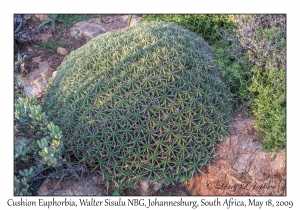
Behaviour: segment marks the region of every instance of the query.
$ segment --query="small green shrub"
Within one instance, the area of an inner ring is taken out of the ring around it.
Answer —
[[[21,97],[16,100],[15,105],[14,119],[15,123],[15,136],[20,138],[15,146],[14,157],[15,161],[24,167],[19,173],[15,175],[14,180],[15,185],[14,190],[14,195],[31,195],[30,190],[29,182],[47,168],[52,168],[56,169],[61,166],[61,162],[63,162],[62,156],[63,144],[61,138],[62,138],[62,134],[59,128],[51,122],[48,121],[45,114],[41,111],[41,107],[37,105],[37,100],[34,98],[21,98]]]
[[[253,112],[257,119],[255,120],[254,125],[263,135],[264,139],[263,144],[264,148],[274,150],[276,151],[279,148],[286,148],[286,94],[285,71],[281,69],[273,68],[267,71],[267,72],[263,69],[255,66],[252,70],[255,75],[253,78],[253,82],[250,87],[250,91],[254,92],[257,95],[252,105],[253,107]]]
[[[33,138],[38,141],[34,141],[41,150],[38,154],[41,158],[40,163],[48,165],[52,165],[56,166],[58,159],[55,154],[61,154],[62,147],[62,143],[61,138],[62,138],[62,134],[59,127],[48,121],[46,115],[42,111],[40,105],[36,105],[37,102],[35,98],[19,98],[15,104],[15,117],[14,115],[15,123],[15,135],[29,138]],[[30,148],[26,148],[21,144],[20,146],[15,148],[15,158],[26,155],[27,152],[31,152]]]
[[[237,40],[231,39],[229,41],[225,38],[221,39],[212,46],[215,52],[216,56],[216,62],[221,70],[221,76],[223,80],[228,86],[233,96],[233,101],[236,108],[242,107],[248,109],[250,105],[249,103],[252,99],[252,95],[248,89],[251,84],[251,79],[252,75],[251,70],[251,66],[250,62],[248,58],[245,54],[241,53],[237,53],[230,50],[238,46]],[[229,36],[232,38],[232,35]]]
[[[61,128],[67,143],[66,147],[73,152],[74,156],[92,170],[100,171],[105,179],[119,188],[125,187],[134,187],[138,179],[149,179],[153,181],[161,181],[168,184],[178,181],[185,182],[190,179],[197,168],[210,162],[216,142],[228,134],[229,122],[229,116],[231,109],[231,97],[228,90],[219,77],[219,69],[215,63],[212,49],[201,37],[173,23],[157,22],[145,23],[117,32],[104,34],[97,37],[67,56],[59,68],[57,76],[51,81],[45,96],[44,107],[50,119]]]
[[[15,175],[14,178],[14,195],[17,196],[28,196],[32,194],[28,191],[29,189],[29,184],[27,183],[27,179],[25,177],[20,179],[18,179]]]
[[[263,46],[271,46],[271,50],[267,52],[265,48],[260,48],[260,53],[250,55],[250,59],[255,61],[255,66],[251,69],[254,75],[252,79],[253,81],[249,89],[252,92],[257,95],[252,105],[253,112],[257,119],[254,123],[255,127],[263,134],[264,140],[263,144],[264,148],[275,150],[286,147],[286,75],[285,62],[286,58],[285,37],[280,28],[274,27],[271,28],[258,30],[257,42],[264,43],[266,44]]]
[[[227,15],[209,14],[205,15],[205,14],[190,15],[170,14],[164,15],[144,15],[142,20],[147,21],[170,21],[182,26],[187,29],[198,34],[212,45],[219,41],[221,37],[217,31],[221,28],[228,31],[233,32],[235,27],[234,20],[234,15]]]
[[[254,125],[257,130],[260,131],[263,137],[263,147],[270,150],[275,151],[280,148],[286,148],[286,75],[286,19],[285,15],[235,15],[235,21],[237,28],[235,32],[242,47],[246,50],[245,55],[250,64],[251,78],[251,82],[248,88],[251,98],[250,103],[252,111],[256,118]]]

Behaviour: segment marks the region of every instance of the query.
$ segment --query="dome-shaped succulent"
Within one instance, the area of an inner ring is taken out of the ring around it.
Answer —
[[[67,56],[59,68],[57,75],[50,84],[44,100],[44,108],[48,112],[50,119],[60,126],[66,139],[65,143],[79,161],[83,162],[92,170],[99,170],[107,181],[111,183],[121,183],[128,187],[133,187],[138,179],[149,179],[153,181],[161,181],[167,184],[177,181],[186,181],[191,178],[198,166],[209,163],[215,143],[227,134],[229,125],[230,102],[228,90],[219,78],[219,71],[215,63],[211,48],[201,37],[175,24],[162,22],[144,23],[121,31],[100,35]]]

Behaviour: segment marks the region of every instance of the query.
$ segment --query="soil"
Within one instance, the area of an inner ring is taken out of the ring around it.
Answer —
[[[54,36],[51,40],[64,45],[64,46],[69,52],[75,50],[84,44],[85,44],[85,40],[80,40],[70,36],[69,33],[69,28],[72,26],[67,26],[61,23],[57,22],[55,24],[55,33],[53,33],[49,23],[42,27],[38,28],[40,22],[28,22],[19,29],[24,33],[27,33],[31,39],[30,41],[19,43],[15,40],[15,51],[14,53],[16,62],[18,53],[22,55],[26,55],[31,58],[33,57],[40,56],[41,58],[41,62],[46,61],[48,62],[50,67],[55,71],[59,65],[60,65],[64,58],[64,56],[61,56],[53,52],[46,48],[41,45],[40,37],[44,34],[51,34]],[[36,65],[32,60],[28,60],[28,65],[30,70],[33,70]],[[95,17],[95,15],[88,15],[89,18]]]

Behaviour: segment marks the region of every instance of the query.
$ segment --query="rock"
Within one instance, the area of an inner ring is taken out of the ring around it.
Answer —
[[[248,195],[252,196],[257,195],[263,196],[286,195],[286,183],[285,179],[286,175],[286,159],[285,154],[283,151],[276,153],[269,152],[261,149],[259,140],[257,141],[260,137],[251,124],[253,120],[248,118],[244,119],[238,118],[232,122],[233,131],[229,137],[219,144],[220,147],[216,147],[215,153],[219,154],[210,165],[200,169],[204,174],[197,172],[192,180],[188,181],[187,189],[191,195],[211,195],[215,196],[226,195],[235,196]]]
[[[162,183],[152,182],[151,182],[147,180],[140,180],[137,185],[137,186],[136,190],[138,191],[140,195],[145,196],[151,195],[152,194],[159,190],[162,186]]]
[[[16,75],[18,79],[22,84],[24,88],[24,93],[29,97],[33,96],[40,97],[45,89],[49,79],[52,75],[52,69],[49,65],[47,61],[41,62],[41,61],[40,57],[35,57],[31,59],[36,63],[38,64],[38,68],[35,69],[31,71],[25,76],[21,74]]]
[[[105,26],[106,24],[102,22],[97,18],[93,18],[86,21],[82,21],[77,23],[70,29],[70,33],[72,37],[74,37],[78,39],[81,39],[85,41],[88,41],[97,36],[100,34],[105,33]]]
[[[68,50],[64,49],[66,48],[58,47],[57,50],[57,54],[64,56],[68,54]]]
[[[47,42],[51,40],[53,37],[53,35],[51,34],[42,34],[40,38],[38,39],[43,42]]]
[[[55,77],[57,75],[57,71],[55,71],[52,73],[52,77]]]
[[[42,22],[49,18],[49,15],[43,14],[38,14],[40,15],[35,15],[36,18],[41,22]]]
[[[132,15],[131,21],[130,23],[130,27],[131,27],[139,23],[141,19],[142,18],[136,15]],[[124,23],[125,28],[127,26],[128,16],[129,15],[122,15],[118,17],[117,20],[123,23]]]
[[[23,16],[25,20],[35,22],[40,22],[40,23],[49,18],[49,15],[43,14],[36,15],[32,14],[26,14]]]
[[[37,193],[38,196],[52,195],[57,196],[102,196],[107,195],[107,190],[99,175],[90,175],[80,182],[78,179],[72,178],[68,178],[63,179],[59,184],[60,179],[49,179],[45,181],[39,189]],[[58,187],[55,189],[56,185]]]
[[[68,54],[68,50],[64,49],[66,48],[58,47],[57,50],[57,54],[64,56]]]
[[[34,88],[39,94],[39,92],[43,92],[43,91],[47,84],[47,80],[43,77],[38,77],[38,78],[31,82],[31,84],[36,88]]]
[[[77,23],[70,29],[70,33],[72,37],[86,41],[88,41],[97,36],[103,33],[115,31],[125,28],[126,28],[127,24],[128,15],[104,15],[103,18],[103,22],[100,22],[99,18],[92,18],[86,21],[82,21]],[[141,18],[141,17],[134,15],[133,14],[131,21],[131,26],[137,25]]]

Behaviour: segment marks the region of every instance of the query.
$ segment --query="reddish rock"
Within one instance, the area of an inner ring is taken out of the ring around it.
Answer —
[[[64,49],[66,48],[58,47],[57,50],[57,54],[64,56],[68,54],[68,50]]]
[[[49,15],[45,14],[38,14],[40,15],[35,15],[36,18],[41,22],[42,22],[49,18]]]
[[[283,151],[276,153],[269,152],[261,149],[259,141],[256,141],[260,138],[251,124],[253,120],[247,119],[236,118],[232,123],[232,134],[223,141],[216,148],[215,152],[219,154],[210,165],[200,169],[204,174],[197,172],[192,180],[188,181],[187,189],[191,195],[212,195],[216,196],[221,195],[228,195],[232,196],[241,195],[262,195],[266,196],[275,195],[286,195],[286,183],[285,179],[286,175],[286,159],[285,154]]]
[[[49,15],[43,14],[36,15],[32,14],[26,14],[23,16],[25,20],[35,22],[40,22],[40,23],[49,18]]]

